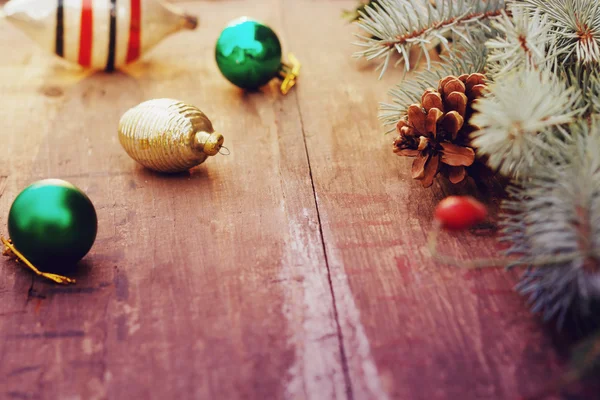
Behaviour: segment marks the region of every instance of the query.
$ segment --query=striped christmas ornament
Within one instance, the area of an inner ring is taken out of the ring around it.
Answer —
[[[183,29],[196,29],[197,19],[184,13],[171,5],[155,0],[11,0],[3,7],[6,18],[44,48],[67,60],[77,63],[86,68],[103,69],[109,71],[134,61],[168,35]]]

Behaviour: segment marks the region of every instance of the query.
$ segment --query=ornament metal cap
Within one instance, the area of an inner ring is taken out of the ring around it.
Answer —
[[[224,141],[224,137],[219,133],[208,133],[203,131],[197,133],[195,138],[197,147],[206,154],[210,156],[214,156],[219,153],[223,145]]]
[[[289,63],[282,63],[281,68],[279,72],[279,76],[283,81],[280,88],[282,94],[286,95],[296,84],[297,79],[299,76],[301,65],[297,58],[291,53],[288,54]]]

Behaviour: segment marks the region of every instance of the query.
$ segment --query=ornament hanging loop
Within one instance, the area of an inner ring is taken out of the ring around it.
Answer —
[[[196,133],[195,139],[197,148],[199,149],[209,156],[213,156],[219,154],[224,142],[224,137],[219,133],[214,132],[210,133],[202,131]]]
[[[66,285],[71,284],[75,284],[77,280],[59,275],[48,273],[43,272],[38,269],[17,250],[12,243],[10,239],[6,239],[0,236],[0,241],[4,244],[5,248],[2,254],[7,257],[15,259],[23,263],[23,264],[37,275],[52,281],[56,283]]]
[[[296,85],[296,82],[300,72],[301,65],[298,59],[290,52],[288,55],[289,62],[287,63],[283,62],[279,71],[279,76],[283,81],[280,89],[282,94],[285,95]]]
[[[219,152],[219,154],[226,156],[228,156],[232,153],[231,152],[228,147],[222,146]]]

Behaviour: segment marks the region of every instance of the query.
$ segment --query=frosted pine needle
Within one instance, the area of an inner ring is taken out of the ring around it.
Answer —
[[[559,74],[565,81],[568,86],[576,87],[581,95],[578,105],[584,112],[585,116],[600,113],[600,70],[597,68],[589,68],[578,63],[577,65],[569,67],[558,67],[557,70]]]
[[[552,27],[551,32],[554,37],[556,53],[562,58],[564,63],[575,61],[585,64],[600,63],[600,2],[596,0],[527,0],[522,3],[531,10],[538,10],[544,15],[548,16],[548,21]]]
[[[499,15],[505,7],[505,0],[378,0],[375,4],[365,7],[364,11],[359,11],[360,18],[357,23],[364,33],[356,36],[360,39],[355,44],[364,48],[356,53],[355,57],[369,60],[380,59],[381,75],[387,69],[394,55],[401,55],[399,62],[403,62],[406,70],[410,70],[410,51],[412,47],[419,47],[426,59],[428,68],[432,65],[428,52],[431,47],[441,43],[446,49],[450,50],[448,36],[469,43],[476,37],[480,38],[491,31],[487,23],[490,19]]]
[[[543,141],[536,140],[540,134],[544,138],[553,127],[571,122],[574,116],[582,111],[576,108],[580,95],[574,87],[568,88],[549,71],[538,71],[528,68],[515,71],[511,74],[489,85],[489,93],[474,105],[476,112],[472,119],[472,124],[482,128],[472,134],[473,144],[479,155],[488,157],[488,163],[491,168],[498,169],[500,173],[509,176],[525,171],[543,157],[547,148]]]
[[[498,31],[499,35],[487,41],[486,45],[490,51],[488,59],[489,76],[496,78],[518,68],[530,65],[539,66],[546,62],[546,51],[550,38],[548,34],[550,27],[547,21],[547,17],[537,12],[530,12],[521,6],[512,4],[509,8],[511,15],[504,14],[492,22],[492,26]]]
[[[596,122],[591,128],[586,121],[569,126],[569,131],[574,132],[572,139],[554,142],[550,163],[535,168],[530,178],[519,187],[512,187],[509,191],[511,198],[506,204],[502,231],[504,240],[512,242],[509,254],[518,258],[515,264],[528,265],[536,259],[568,254],[575,255],[568,261],[554,262],[531,268],[525,273],[518,288],[521,293],[529,297],[534,311],[542,313],[545,320],[556,319],[560,327],[568,315],[589,321],[600,320],[600,316],[592,314],[594,307],[600,305],[600,152],[600,129]]]

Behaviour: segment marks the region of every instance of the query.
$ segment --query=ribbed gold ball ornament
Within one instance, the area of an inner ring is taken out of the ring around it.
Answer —
[[[120,143],[131,158],[147,168],[155,171],[167,173],[174,173],[186,171],[204,162],[208,157],[218,154],[222,147],[224,139],[221,134],[215,132],[211,122],[205,114],[197,108],[177,100],[169,99],[156,99],[142,103],[126,112],[121,118],[118,131]]]

